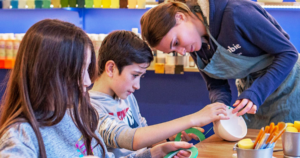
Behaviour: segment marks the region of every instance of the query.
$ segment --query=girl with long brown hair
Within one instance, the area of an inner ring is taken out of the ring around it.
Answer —
[[[167,53],[176,51],[181,54],[190,53],[197,64],[199,71],[206,82],[211,103],[220,102],[230,106],[232,98],[228,79],[236,79],[236,85],[238,92],[238,98],[232,106],[235,107],[232,112],[239,116],[243,115],[249,129],[250,128],[259,128],[268,125],[272,122],[277,123],[282,121],[287,122],[292,122],[300,119],[299,112],[300,108],[298,104],[300,100],[300,60],[297,50],[289,40],[289,36],[281,27],[278,23],[268,12],[255,2],[247,0],[186,0],[187,5],[181,2],[168,2],[157,6],[147,11],[140,20],[142,36],[151,47]]]
[[[97,121],[98,117],[96,112],[89,102],[89,96],[86,89],[91,83],[96,73],[95,60],[95,55],[92,43],[84,31],[72,24],[56,20],[43,20],[30,27],[21,43],[16,59],[16,63],[10,74],[8,84],[3,99],[0,122],[0,157],[79,157],[86,155],[96,155],[100,157],[105,157],[106,149],[102,141],[100,136],[96,135]]]

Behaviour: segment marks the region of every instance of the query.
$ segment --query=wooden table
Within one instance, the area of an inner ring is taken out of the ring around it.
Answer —
[[[225,141],[214,134],[210,137],[199,143],[194,146],[197,147],[199,152],[197,157],[200,158],[232,158],[232,155],[237,152],[235,151],[233,151],[233,146],[238,142],[231,142]],[[248,129],[247,136],[246,134],[245,138],[249,138],[253,140],[255,140],[259,132],[259,130],[255,129]],[[273,157],[279,158],[283,158],[284,156],[283,151],[278,151],[280,152],[275,152],[273,153]],[[282,149],[282,142],[280,137],[277,142],[275,146],[274,150],[278,149]]]

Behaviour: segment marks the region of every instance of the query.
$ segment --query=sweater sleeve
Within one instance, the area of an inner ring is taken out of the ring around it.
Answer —
[[[232,17],[239,32],[252,43],[261,49],[265,52],[274,56],[275,57],[272,64],[269,67],[266,73],[255,80],[252,85],[239,96],[238,99],[244,99],[242,98],[250,99],[255,105],[260,106],[266,99],[266,98],[276,90],[289,74],[296,62],[298,58],[298,52],[286,36],[285,32],[281,28],[275,20],[275,19],[268,14],[264,9],[259,6],[247,5],[241,5],[234,8],[232,12]]]
[[[127,124],[122,121],[120,121],[117,117],[110,115],[106,113],[102,113],[98,111],[99,117],[98,127],[98,131],[107,146],[114,148],[124,148],[129,150],[133,150],[133,140],[136,129],[134,129],[130,128]]]
[[[30,148],[25,144],[19,141],[21,140],[18,139],[10,138],[0,144],[0,157],[3,158],[16,158],[14,157],[23,158],[32,158],[37,157],[35,158],[39,157],[34,153],[32,149]]]
[[[131,154],[125,157],[126,158],[151,158],[151,154],[150,149],[145,149],[147,150],[139,150],[135,152],[134,152]]]
[[[36,139],[31,139],[33,135],[29,135],[18,125],[12,125],[14,128],[9,129],[1,138],[0,141],[0,157],[3,158],[16,158],[14,157],[23,158],[35,158],[39,157],[39,153],[34,149],[36,149],[33,143],[34,141],[35,143]],[[14,129],[18,129],[19,130],[14,130]]]

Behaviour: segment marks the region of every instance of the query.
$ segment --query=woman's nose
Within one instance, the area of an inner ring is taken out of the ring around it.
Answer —
[[[186,49],[182,47],[181,47],[179,48],[178,48],[176,52],[180,54],[181,55],[185,55],[186,53]]]

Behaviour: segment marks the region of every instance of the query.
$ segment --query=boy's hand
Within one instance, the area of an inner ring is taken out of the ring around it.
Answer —
[[[189,151],[182,150],[178,152],[173,158],[189,158],[191,154]]]
[[[197,112],[191,115],[191,119],[190,119],[193,126],[201,127],[206,125],[214,121],[221,120],[227,120],[230,118],[227,116],[226,109],[226,105],[222,103],[213,103],[204,107],[204,108]],[[224,115],[219,115],[222,114]]]
[[[193,140],[191,139],[199,140],[198,136],[192,133],[187,134],[185,131],[182,131],[181,134],[181,141],[185,141],[187,142]],[[196,129],[197,129],[203,133],[204,133],[205,130],[203,128],[197,127],[192,127]],[[177,135],[177,134],[169,138],[171,141],[174,141]]]
[[[243,99],[241,100],[236,100],[236,102],[232,105],[235,107],[236,107],[232,112],[233,114],[237,112],[239,113],[236,115],[239,116],[246,114],[245,113],[251,114],[255,114],[257,109],[257,107],[251,100],[247,99]],[[243,110],[240,109],[244,108],[243,109]],[[239,110],[241,112],[238,112]]]
[[[160,144],[150,149],[151,155],[152,158],[161,158],[165,156],[169,153],[173,151],[175,151],[181,148],[187,149],[192,147],[193,145],[186,142],[168,142],[166,143]],[[176,158],[182,158],[189,157],[191,153],[187,151],[181,150],[173,157]]]
[[[185,131],[180,132],[182,133],[181,137],[181,141],[186,141],[187,142],[193,140],[191,139],[198,140],[199,140],[198,136],[192,133],[187,134]],[[196,129],[197,129],[203,133],[204,133],[205,130],[203,128],[197,127],[192,127]]]

